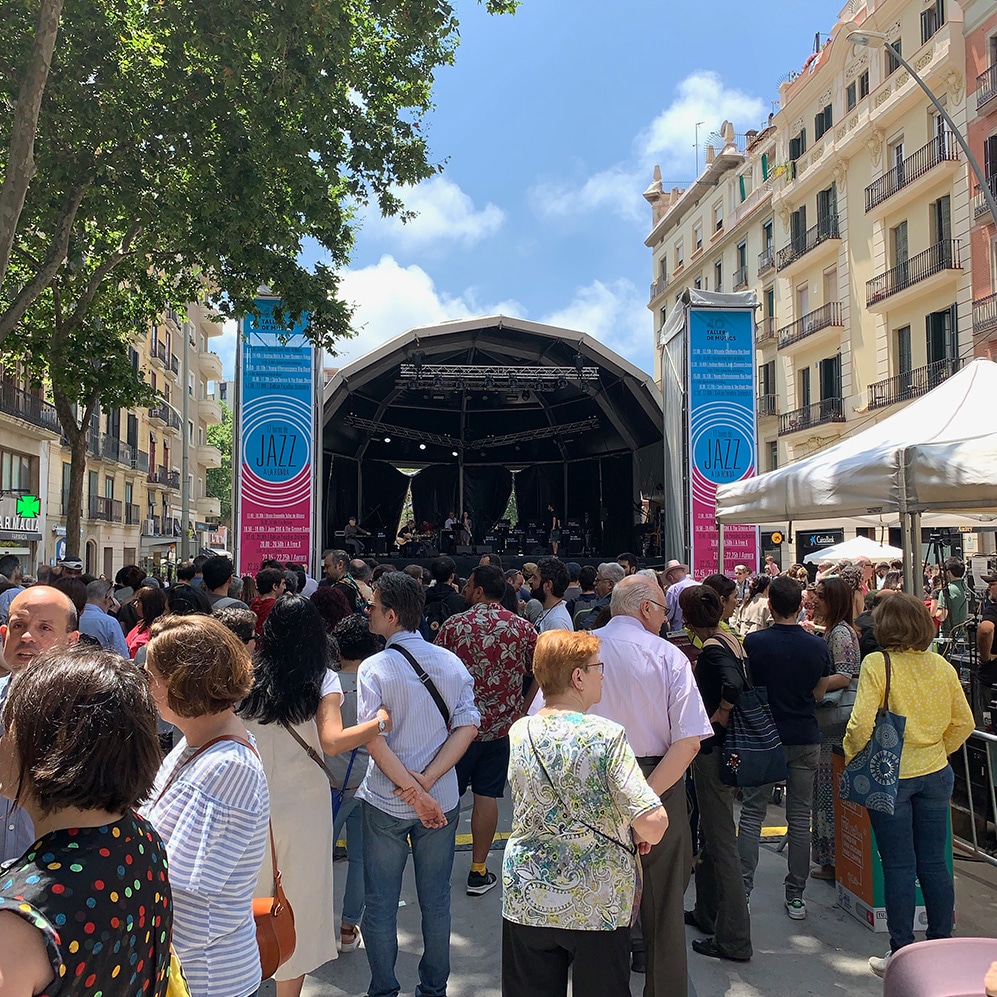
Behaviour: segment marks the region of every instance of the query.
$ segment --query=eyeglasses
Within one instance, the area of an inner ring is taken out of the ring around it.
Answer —
[[[655,600],[649,598],[643,601],[649,602],[667,613],[668,610],[666,606],[660,603]]]
[[[583,666],[581,666],[582,670],[587,672],[590,669],[595,668],[599,669],[600,674],[604,674],[604,663],[600,661]]]

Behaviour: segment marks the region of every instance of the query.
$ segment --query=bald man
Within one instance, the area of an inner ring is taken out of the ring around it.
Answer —
[[[50,586],[35,585],[18,594],[10,604],[7,623],[0,626],[3,658],[8,669],[15,675],[30,664],[33,659],[46,650],[75,644],[79,637],[77,615],[74,605],[64,593]],[[15,807],[11,800],[0,797],[0,863],[20,857],[34,841],[34,829],[24,810]],[[4,704],[12,676],[5,676],[0,681],[0,711]]]

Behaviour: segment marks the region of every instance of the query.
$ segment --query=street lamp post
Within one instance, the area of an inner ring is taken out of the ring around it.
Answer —
[[[969,144],[948,113],[945,107],[914,69],[903,57],[899,51],[888,42],[887,35],[881,32],[863,30],[848,34],[847,40],[855,45],[874,47],[883,46],[897,62],[907,70],[932,103],[962,148],[969,164],[977,178],[989,209],[997,225],[997,202],[983,171],[970,149]]]

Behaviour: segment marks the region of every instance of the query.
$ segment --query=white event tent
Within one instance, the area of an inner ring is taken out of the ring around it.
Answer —
[[[839,543],[807,555],[803,559],[805,563],[816,563],[826,560],[834,561],[846,558],[853,559],[864,556],[874,561],[890,560],[902,558],[903,553],[902,549],[879,543],[864,536],[856,536],[850,540]]]
[[[766,474],[717,488],[717,518],[720,523],[773,523],[890,513],[898,515],[904,530],[908,586],[914,574],[914,559],[920,549],[920,514],[935,511],[997,514],[997,363],[978,358],[930,391],[879,423],[816,454]]]

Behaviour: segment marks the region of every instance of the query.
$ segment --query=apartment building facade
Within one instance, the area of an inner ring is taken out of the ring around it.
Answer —
[[[973,354],[973,270],[970,265],[972,193],[964,157],[941,117],[907,71],[883,49],[852,44],[847,36],[860,28],[885,33],[933,90],[964,135],[967,122],[966,47],[961,7],[951,0],[853,0],[841,12],[828,42],[780,87],[780,107],[767,126],[724,145],[719,153],[709,150],[706,170],[689,190],[664,192],[657,180],[645,194],[652,206],[653,231],[645,242],[653,251],[655,279],[649,303],[657,331],[687,285],[723,291],[754,288],[761,303],[756,330],[759,471],[766,471],[822,449],[842,436],[859,431],[937,385]]]
[[[218,500],[206,497],[206,471],[221,464],[221,453],[207,442],[207,427],[221,421],[221,410],[214,396],[214,385],[222,380],[221,360],[209,347],[209,341],[223,332],[203,306],[192,303],[183,314],[170,310],[130,347],[132,362],[161,398],[155,405],[133,409],[97,409],[88,430],[80,550],[86,571],[111,577],[123,564],[138,563],[150,570],[165,570],[179,558],[184,527],[188,528],[190,551],[196,554],[205,534],[214,529],[219,512]],[[62,555],[66,549],[66,510],[69,488],[70,450],[64,443],[54,407],[45,399],[43,389],[31,385],[16,366],[4,369],[0,382],[0,522],[0,551],[17,553],[32,571]],[[40,497],[39,517],[31,521],[15,516],[18,496],[26,492]],[[189,511],[185,525],[182,469],[185,435],[187,448]]]
[[[967,67],[968,139],[971,149],[984,172],[986,184],[997,198],[997,8],[991,0],[968,0],[964,5]],[[997,227],[977,178],[973,177],[971,248],[973,303],[973,328],[977,354],[997,359]]]

